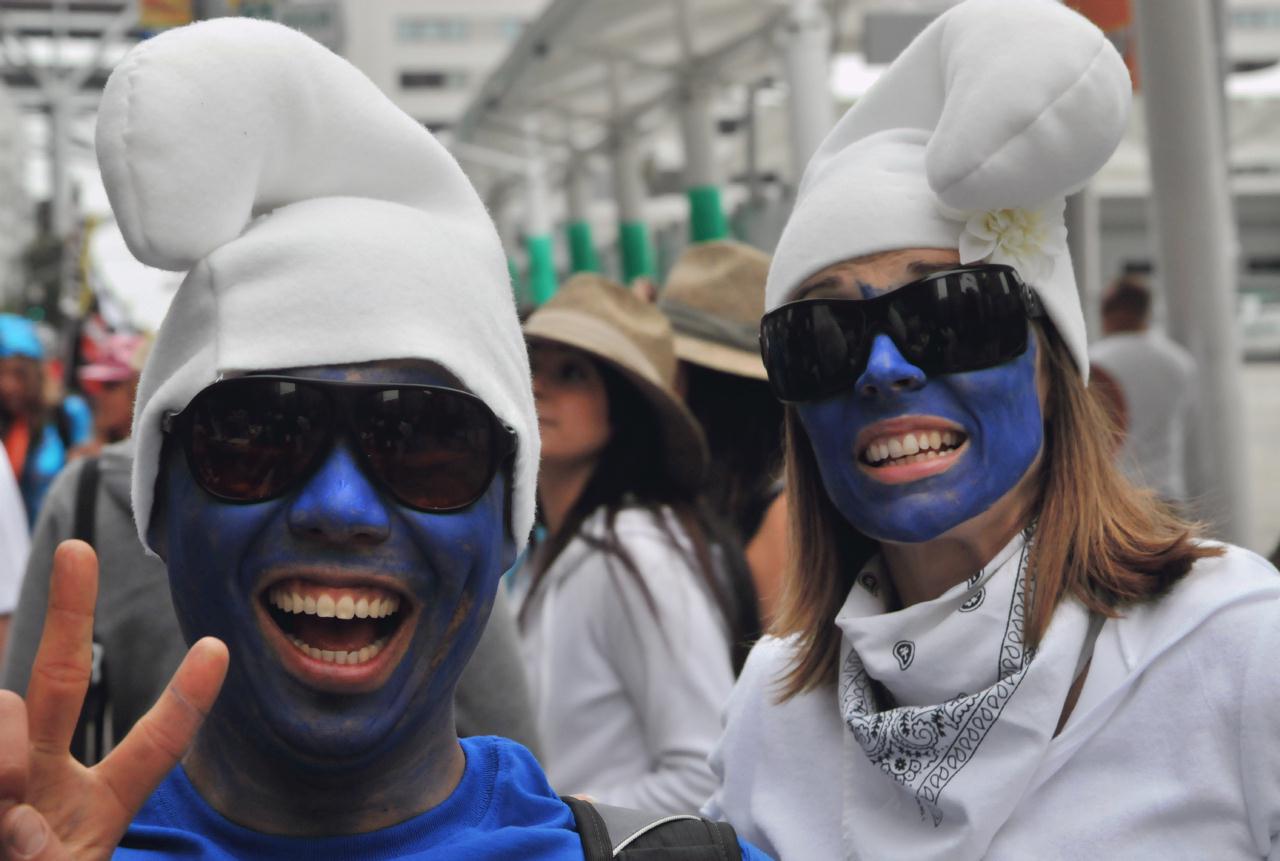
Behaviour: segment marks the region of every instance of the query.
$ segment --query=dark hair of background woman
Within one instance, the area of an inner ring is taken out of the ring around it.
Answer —
[[[686,403],[703,428],[710,453],[710,468],[706,497],[712,508],[726,519],[744,545],[755,535],[770,504],[780,491],[783,429],[783,408],[771,393],[766,382],[721,372],[685,362],[687,386]]]

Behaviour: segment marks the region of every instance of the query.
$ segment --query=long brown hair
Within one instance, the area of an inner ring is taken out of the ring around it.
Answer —
[[[1199,527],[1182,519],[1152,492],[1131,484],[1113,462],[1111,441],[1115,432],[1108,417],[1086,387],[1063,340],[1047,320],[1037,328],[1047,388],[1043,458],[1038,478],[1039,492],[1032,508],[1039,520],[1030,560],[1037,587],[1029,591],[1027,641],[1033,647],[1042,637],[1059,602],[1072,596],[1092,611],[1113,618],[1126,606],[1161,596],[1202,558],[1222,555],[1222,548],[1197,542]],[[787,407],[785,419],[785,457],[793,554],[772,635],[795,637],[796,655],[780,689],[782,700],[835,681],[841,634],[833,621],[862,566],[878,550],[878,544],[849,525],[826,496],[813,450],[793,407]]]

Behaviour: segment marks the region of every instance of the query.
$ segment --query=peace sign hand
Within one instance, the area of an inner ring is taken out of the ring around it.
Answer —
[[[218,639],[204,638],[193,646],[159,700],[103,762],[90,769],[80,764],[68,752],[90,679],[93,623],[98,574],[96,554],[84,541],[64,541],[55,552],[46,620],[25,701],[15,693],[0,690],[0,859],[19,861],[84,861],[109,858],[141,805],[184,754],[217,695],[227,670],[227,649]]]

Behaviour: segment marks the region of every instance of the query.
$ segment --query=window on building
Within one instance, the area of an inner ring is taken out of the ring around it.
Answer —
[[[407,43],[430,42],[456,42],[468,40],[471,35],[471,23],[469,19],[437,16],[405,16],[397,19],[395,23],[395,33],[398,41]]]
[[[460,89],[467,86],[469,79],[469,73],[464,70],[417,70],[413,71],[401,71],[400,76],[400,85],[402,89]]]
[[[518,39],[524,28],[524,20],[517,18],[500,18],[496,23],[496,29],[500,36],[509,41],[514,41]]]

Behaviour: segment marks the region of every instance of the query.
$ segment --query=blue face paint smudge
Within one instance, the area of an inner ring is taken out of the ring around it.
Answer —
[[[813,449],[828,496],[847,522],[874,539],[905,543],[925,542],[986,511],[1015,486],[1035,461],[1043,443],[1043,422],[1036,384],[1036,337],[1030,332],[1025,354],[992,369],[928,377],[904,358],[888,335],[877,335],[863,375],[851,391],[817,402],[800,405],[797,410]],[[905,484],[887,484],[876,480],[860,462],[854,443],[860,432],[876,422],[906,416],[937,416],[961,426],[968,438],[967,446],[949,470]]]
[[[365,474],[341,436],[321,467],[299,488],[283,498],[250,505],[227,504],[214,499],[196,485],[178,446],[169,446],[162,477],[166,503],[166,558],[175,607],[188,642],[208,634],[225,640],[232,656],[228,677],[214,710],[224,725],[236,726],[268,756],[307,760],[318,767],[348,768],[354,762],[370,762],[396,751],[414,751],[452,709],[453,689],[483,630],[500,577],[515,555],[506,524],[506,477],[500,472],[482,498],[464,511],[442,514],[421,513],[397,504]],[[373,691],[341,694],[314,689],[287,671],[260,626],[274,624],[259,611],[261,578],[266,571],[280,569],[361,569],[394,578],[419,606],[409,647],[384,684]],[[444,375],[422,367],[369,365],[350,368],[305,369],[297,375],[320,379],[452,384]]]

